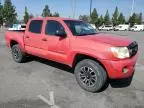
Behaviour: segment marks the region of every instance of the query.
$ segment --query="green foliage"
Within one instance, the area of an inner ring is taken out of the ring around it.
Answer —
[[[98,21],[96,25],[98,27],[103,25],[104,21],[102,14],[98,19]]]
[[[24,22],[26,25],[30,17],[30,15],[29,15],[27,7],[25,7],[25,13],[24,18]]]
[[[138,23],[138,17],[136,13],[133,13],[133,14],[129,19],[130,26],[134,26],[133,25]]]
[[[79,19],[85,22],[89,22],[89,16],[87,15],[81,15],[80,14]]]
[[[98,22],[98,14],[96,8],[94,8],[93,11],[90,16],[90,23],[95,24]]]
[[[125,18],[123,14],[124,13],[120,13],[119,17],[118,18],[118,23],[121,24],[125,24],[126,20],[125,22]]]
[[[142,24],[142,18],[143,20],[142,16],[142,13],[139,13],[138,18],[138,24]]]
[[[104,24],[107,25],[111,24],[109,13],[108,9],[104,17]]]
[[[118,20],[119,14],[118,7],[116,7],[115,11],[112,17],[112,22],[114,26],[118,25]]]
[[[56,12],[51,16],[56,17],[60,17],[59,13],[57,12]]]
[[[11,3],[11,0],[5,0],[5,3]]]
[[[0,26],[3,25],[3,7],[0,3]]]
[[[100,17],[100,26],[103,25],[104,21],[104,19],[102,15]]]
[[[125,24],[126,22],[125,17],[122,12],[121,14],[120,12],[120,15],[119,12],[118,7],[116,7],[114,12],[112,16],[112,19],[110,19],[109,11],[107,9],[106,15],[105,13],[104,18],[102,15],[99,17],[98,13],[96,9],[97,8],[94,8],[90,16],[86,15],[80,15],[79,18],[81,20],[86,21],[84,22],[89,22],[96,25],[97,27],[103,25],[103,24],[107,25],[111,24],[111,22],[112,20],[112,24],[115,26],[119,24]],[[14,6],[11,1],[12,0],[5,0],[4,5],[1,5],[0,3],[0,24],[1,26],[4,22],[6,25],[16,23],[17,21],[17,14]],[[143,18],[142,13],[136,14],[137,13],[133,13],[133,14],[129,19],[127,23],[130,23],[131,27],[132,26],[135,24],[142,24],[142,20]],[[53,16],[56,17],[60,17],[59,13],[57,12],[53,13],[53,11],[51,14],[51,12],[48,5],[45,5],[44,10],[43,8],[42,16],[45,17]],[[25,7],[25,14],[23,19],[25,23],[27,23],[29,19],[34,17],[33,14],[29,14],[28,11],[27,7]]]
[[[52,16],[52,14],[51,13],[48,5],[45,5],[45,8],[43,9],[42,16],[45,17]]]
[[[15,23],[17,20],[17,14],[15,8],[12,4],[11,0],[5,0],[3,8],[3,20],[6,25]]]

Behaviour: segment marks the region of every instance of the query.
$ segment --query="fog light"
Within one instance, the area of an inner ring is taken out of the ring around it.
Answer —
[[[124,67],[122,71],[124,74],[128,73],[128,68],[126,67]]]

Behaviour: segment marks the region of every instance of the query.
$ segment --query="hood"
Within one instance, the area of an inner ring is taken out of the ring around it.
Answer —
[[[77,37],[80,38],[93,41],[98,42],[109,44],[115,46],[128,46],[131,42],[132,44],[132,40],[129,39],[125,37],[110,35],[112,34],[105,34],[98,33],[98,34],[93,35],[81,36]]]

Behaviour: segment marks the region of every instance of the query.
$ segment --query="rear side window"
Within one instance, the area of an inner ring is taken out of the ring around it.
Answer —
[[[30,22],[29,30],[30,32],[40,34],[41,33],[42,25],[43,21],[41,20],[34,20]]]

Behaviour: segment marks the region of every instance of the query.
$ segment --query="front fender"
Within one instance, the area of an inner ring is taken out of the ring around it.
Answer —
[[[81,50],[77,49],[74,51],[70,52],[70,53],[68,57],[68,61],[70,66],[72,66],[74,61],[77,54],[81,54],[84,55],[89,56],[98,60],[101,61],[101,58],[103,60],[107,60],[108,58],[106,52],[99,52],[95,50],[88,48],[81,48]]]

